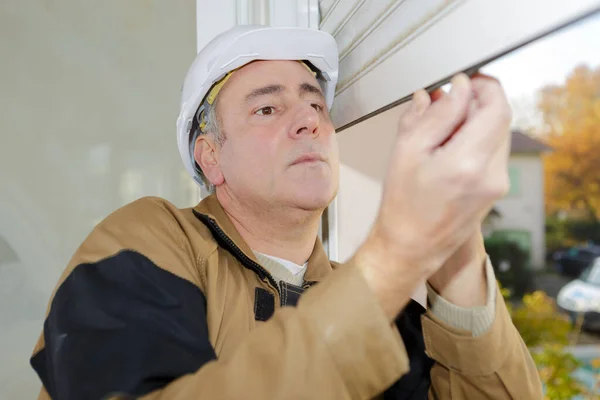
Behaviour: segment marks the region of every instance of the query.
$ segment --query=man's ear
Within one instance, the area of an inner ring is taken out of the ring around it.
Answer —
[[[211,135],[203,134],[197,137],[194,148],[194,158],[196,162],[200,167],[202,171],[210,183],[215,186],[220,186],[224,181],[224,176],[220,168],[219,159],[220,154],[219,151],[220,149],[215,142]]]

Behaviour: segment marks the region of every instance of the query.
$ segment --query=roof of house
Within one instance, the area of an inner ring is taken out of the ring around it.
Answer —
[[[512,132],[511,150],[511,154],[518,153],[538,153],[550,151],[553,149],[542,142],[531,137],[518,130]]]

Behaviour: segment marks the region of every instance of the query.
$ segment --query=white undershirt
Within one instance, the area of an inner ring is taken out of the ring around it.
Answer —
[[[272,260],[285,267],[292,275],[296,276],[300,273],[305,272],[307,265],[307,261],[304,265],[300,265],[288,260],[273,256],[258,252],[255,251],[255,253]]]

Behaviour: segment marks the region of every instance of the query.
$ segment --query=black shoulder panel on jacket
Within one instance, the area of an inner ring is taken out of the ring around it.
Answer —
[[[58,289],[52,302],[50,312],[44,324],[45,348],[31,358],[31,363],[53,400],[100,399],[111,393],[134,396],[142,395],[165,386],[182,375],[194,372],[207,362],[217,358],[208,338],[205,296],[197,286],[157,266],[145,256],[133,251],[122,251],[115,255],[92,264],[78,265]]]
[[[384,400],[427,400],[430,386],[430,371],[433,364],[433,360],[429,358],[425,352],[425,347],[421,323],[421,317],[425,310],[418,302],[411,300],[403,311],[398,317],[395,322],[400,332],[409,358],[410,367],[410,371],[406,374],[384,393]]]

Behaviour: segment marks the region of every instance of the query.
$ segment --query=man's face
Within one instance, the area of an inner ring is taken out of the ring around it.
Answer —
[[[224,184],[233,195],[242,200],[314,210],[325,208],[335,196],[338,187],[339,161],[336,137],[323,95],[316,79],[303,64],[295,61],[257,61],[242,68],[234,73],[219,94],[217,108],[222,130],[227,137],[219,151],[218,167],[223,175]]]

